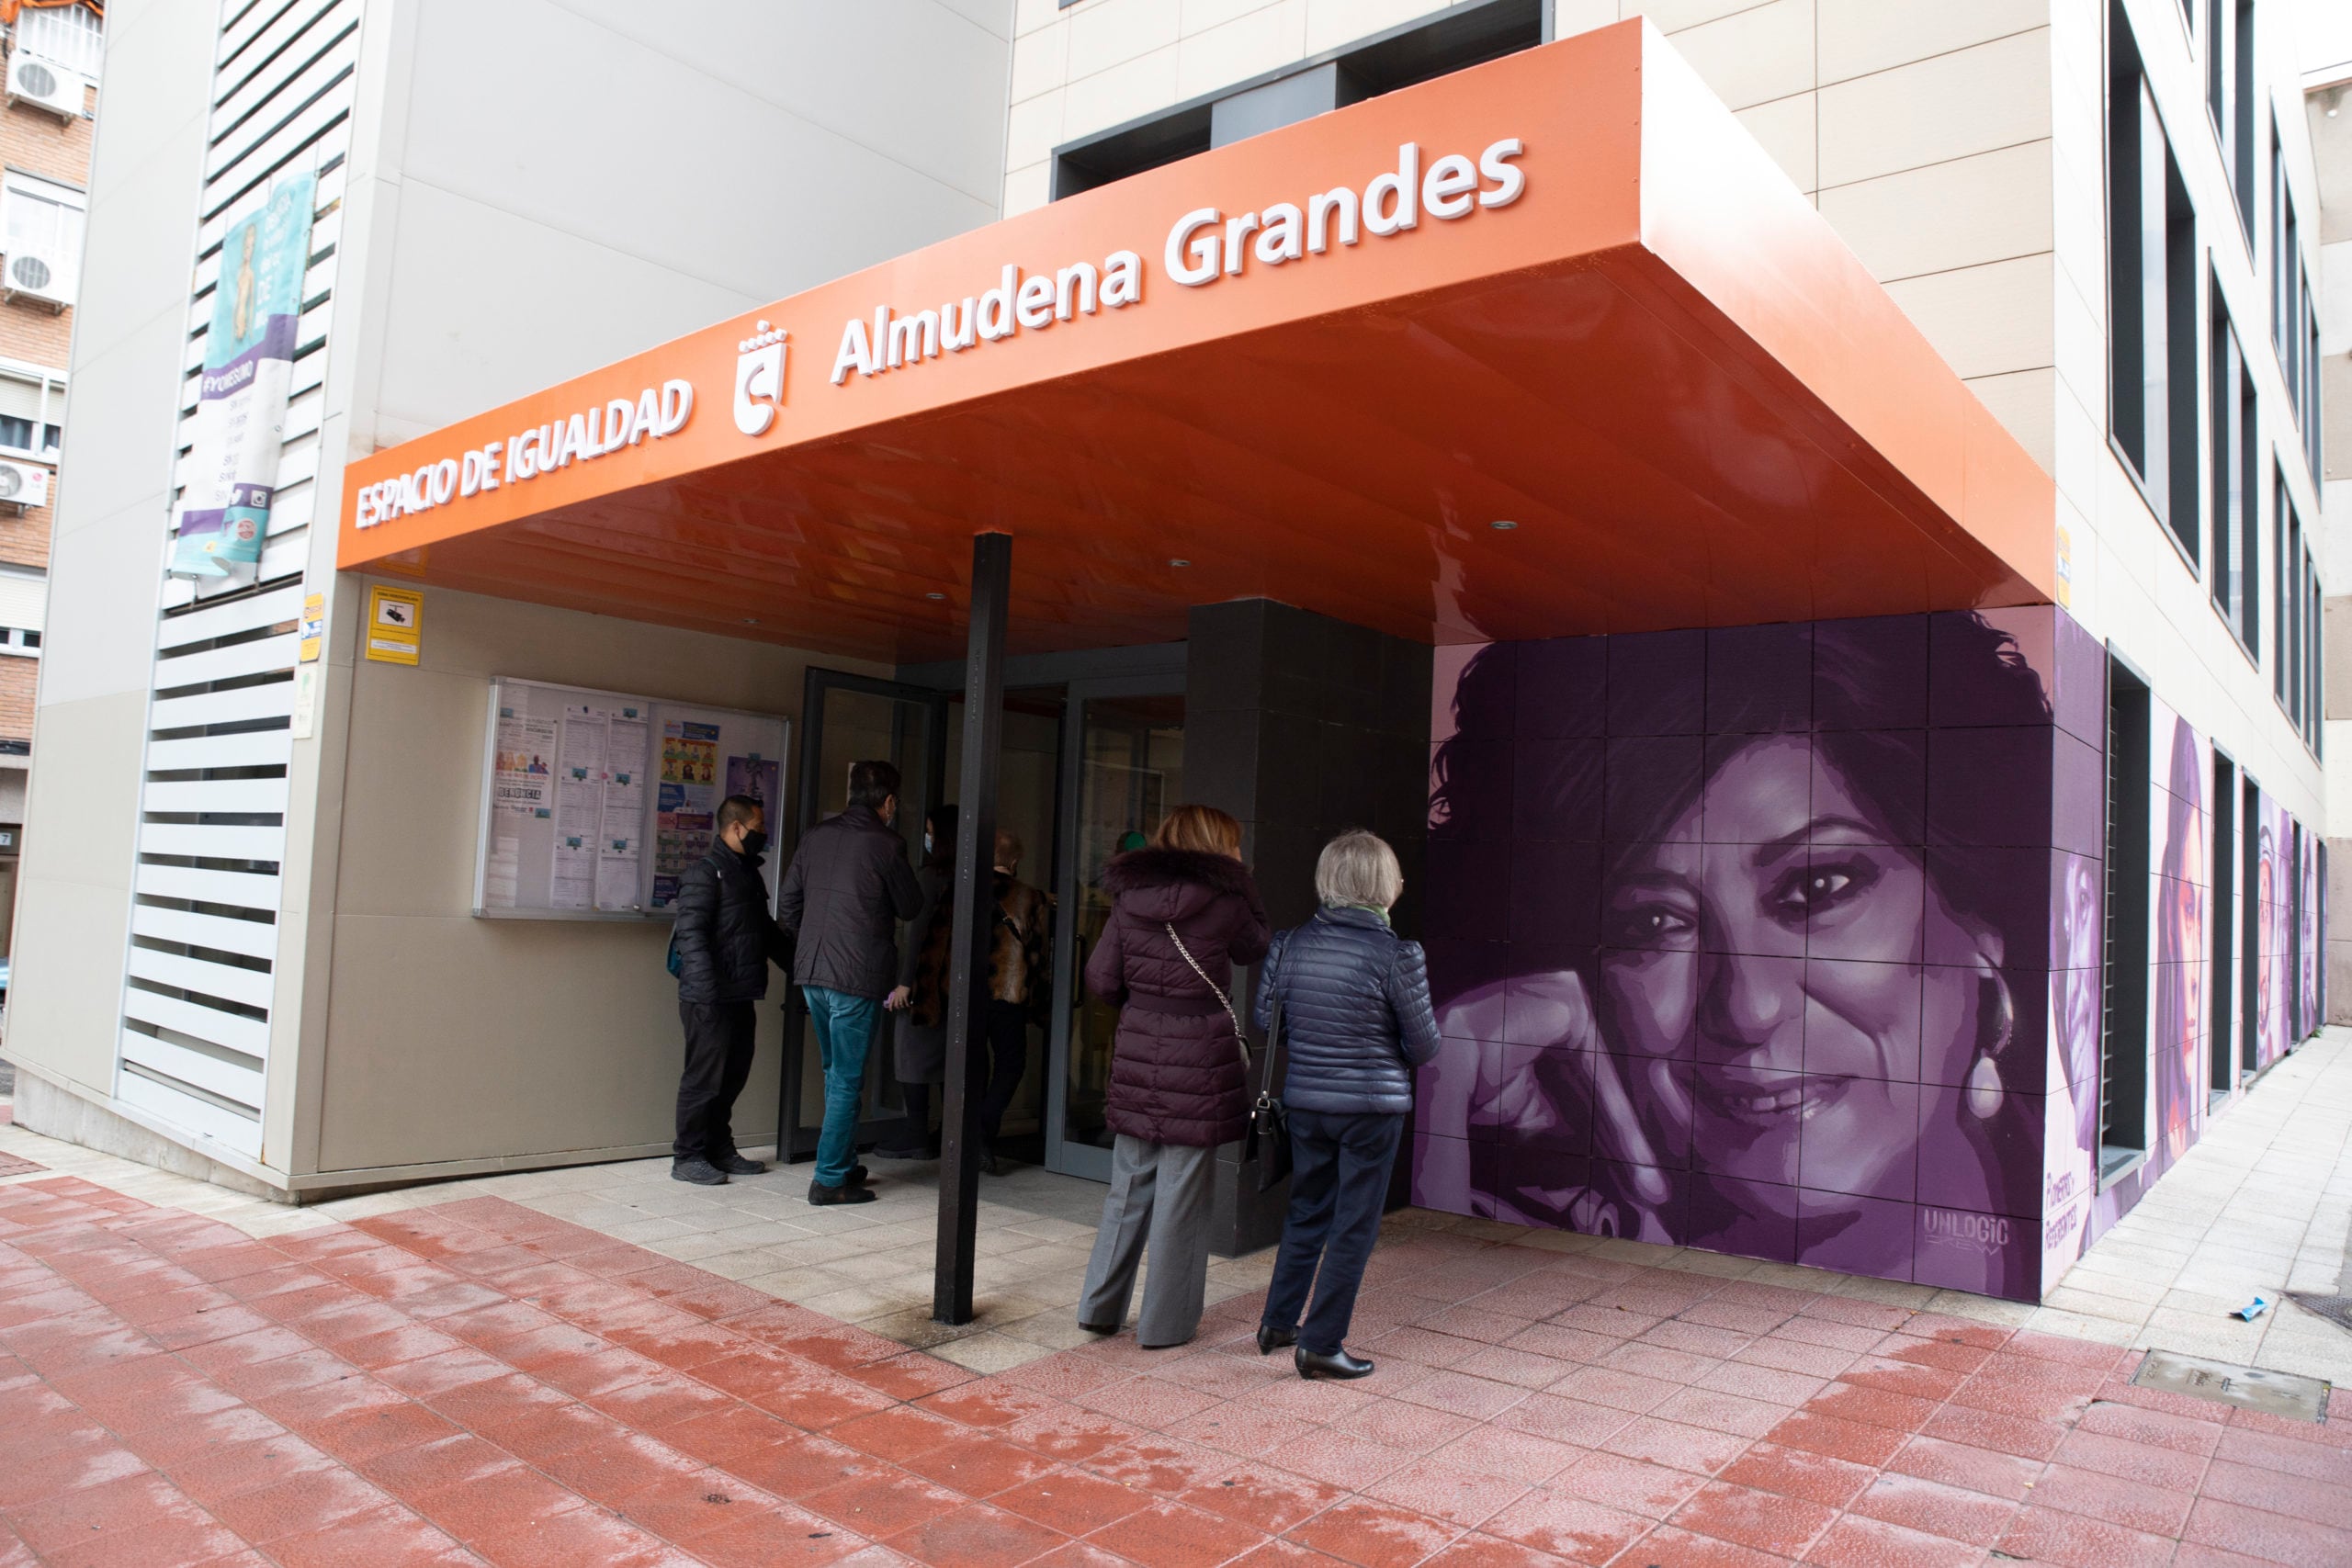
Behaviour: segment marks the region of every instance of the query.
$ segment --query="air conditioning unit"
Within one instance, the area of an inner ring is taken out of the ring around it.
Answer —
[[[51,472],[43,466],[9,459],[0,459],[0,504],[13,505],[19,511],[48,505]]]
[[[38,299],[61,311],[74,303],[76,279],[56,256],[37,249],[22,248],[8,253],[0,267],[0,296]]]
[[[9,55],[6,76],[6,92],[9,99],[40,107],[72,120],[83,118],[87,83],[80,73],[17,49]]]

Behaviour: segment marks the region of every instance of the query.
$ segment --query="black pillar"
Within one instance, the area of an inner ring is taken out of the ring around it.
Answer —
[[[968,1092],[970,1058],[988,976],[983,943],[991,932],[992,862],[1001,735],[1004,647],[1012,539],[1007,534],[985,533],[975,537],[970,603],[945,1051],[939,1212],[935,1260],[933,1320],[956,1325],[972,1321],[978,1174],[975,1105]]]
[[[1406,893],[1394,916],[1402,935],[1419,937],[1419,897],[1426,829],[1432,651],[1424,645],[1272,601],[1251,600],[1194,607],[1188,632],[1184,785],[1189,799],[1223,808],[1245,825],[1245,850],[1276,929],[1300,924],[1314,912],[1313,871],[1323,842],[1344,829],[1369,829],[1392,843],[1405,870]],[[1220,1150],[1213,1209],[1214,1250],[1234,1256],[1272,1244],[1279,1236],[1288,1188],[1260,1194],[1254,1168],[1238,1165],[1238,1145]]]

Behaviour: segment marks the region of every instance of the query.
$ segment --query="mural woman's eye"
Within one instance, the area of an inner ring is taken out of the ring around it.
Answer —
[[[1790,873],[1781,881],[1772,898],[1773,910],[1782,920],[1793,923],[1819,917],[1844,905],[1875,880],[1875,872],[1865,863],[1852,863],[1845,864],[1814,865]]]
[[[1610,945],[1631,948],[1657,948],[1676,945],[1695,931],[1695,921],[1690,914],[1666,903],[1647,900],[1611,909],[1608,919]]]

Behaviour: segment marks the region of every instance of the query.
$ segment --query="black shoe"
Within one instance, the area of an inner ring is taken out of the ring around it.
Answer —
[[[852,1183],[837,1187],[829,1187],[812,1180],[808,1191],[808,1202],[815,1206],[865,1203],[875,1201],[877,1195],[870,1190]]]
[[[861,1188],[865,1186],[870,1179],[867,1168],[861,1163],[853,1167],[845,1178],[844,1186],[854,1188]]]
[[[1108,1324],[1089,1323],[1081,1321],[1079,1325],[1083,1331],[1098,1336],[1108,1337],[1119,1332],[1121,1325],[1115,1323]]]
[[[993,1145],[983,1144],[979,1155],[978,1163],[980,1170],[990,1177],[1001,1177],[1002,1169]]]
[[[1297,1337],[1295,1329],[1277,1329],[1262,1321],[1256,1330],[1256,1342],[1261,1356],[1271,1355],[1276,1348],[1295,1346]]]
[[[1302,1347],[1294,1350],[1295,1365],[1301,1377],[1308,1380],[1322,1379],[1353,1380],[1370,1375],[1376,1368],[1372,1360],[1351,1356],[1344,1348],[1329,1355],[1309,1351]]]
[[[699,1156],[674,1161],[672,1173],[673,1179],[706,1186],[728,1184],[729,1176],[707,1159]]]
[[[752,1176],[764,1174],[768,1168],[766,1164],[744,1156],[738,1153],[730,1153],[727,1156],[709,1161],[716,1168],[731,1176]]]

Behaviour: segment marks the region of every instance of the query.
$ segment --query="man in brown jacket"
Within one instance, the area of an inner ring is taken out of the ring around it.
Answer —
[[[989,1175],[1001,1174],[996,1147],[1004,1117],[1026,1073],[1029,1026],[1047,1023],[1052,996],[1051,942],[1054,902],[1046,894],[1018,878],[1018,868],[1025,848],[1017,835],[1001,829],[995,836],[993,861],[996,904],[989,947],[989,994],[982,1019],[987,1053],[975,1066],[986,1067],[978,1106],[982,1167]]]

